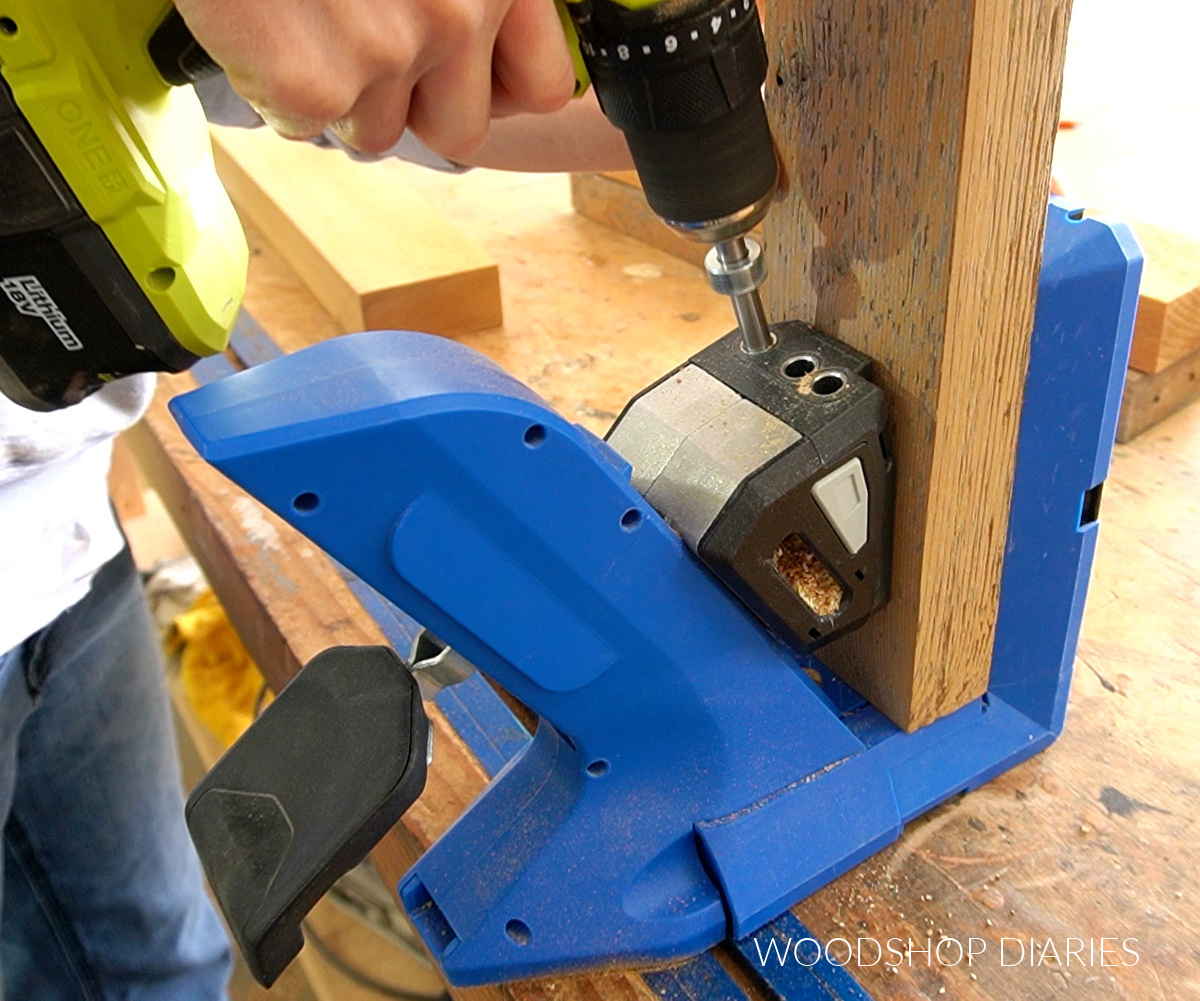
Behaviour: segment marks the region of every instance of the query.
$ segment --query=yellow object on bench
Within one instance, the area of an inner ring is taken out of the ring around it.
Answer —
[[[175,617],[169,645],[180,652],[181,682],[188,701],[197,716],[227,748],[237,740],[272,696],[260,671],[249,655],[213,592],[206,589],[188,611]]]

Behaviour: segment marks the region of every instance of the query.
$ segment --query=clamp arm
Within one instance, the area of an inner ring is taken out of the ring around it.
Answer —
[[[804,812],[815,790],[858,779],[845,768],[828,769],[864,749],[816,682],[703,565],[630,483],[630,466],[603,442],[557,415],[529,389],[467,346],[414,333],[371,332],[334,339],[218,381],[172,402],[173,413],[201,454],[539,715],[535,739],[405,877],[399,893],[414,922],[452,983],[469,984],[586,966],[602,955],[633,964],[691,953],[756,927],[800,894],[793,874],[775,879],[772,854],[792,851],[795,828],[778,811]],[[863,843],[885,843],[900,826],[889,796],[865,811],[847,794],[841,824],[863,829]],[[834,839],[805,858],[805,874],[851,863]]]

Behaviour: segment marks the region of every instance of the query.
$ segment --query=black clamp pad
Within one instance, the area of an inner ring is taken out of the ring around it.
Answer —
[[[249,969],[258,982],[269,987],[301,949],[301,920],[339,877],[361,861],[424,790],[429,726],[416,682],[398,656],[387,647],[336,647],[319,654],[298,674],[192,792],[186,807],[187,824],[210,883]]]

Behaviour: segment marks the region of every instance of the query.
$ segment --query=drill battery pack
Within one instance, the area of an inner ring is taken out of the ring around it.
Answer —
[[[191,88],[173,87],[155,63],[179,16],[165,0],[141,0],[106,5],[89,0],[0,0],[0,293],[0,391],[23,406],[45,412],[74,404],[116,377],[144,371],[178,371],[225,347],[244,289],[248,252],[237,217],[216,175],[203,112]]]

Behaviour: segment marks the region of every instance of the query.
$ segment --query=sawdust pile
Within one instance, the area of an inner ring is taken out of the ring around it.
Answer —
[[[845,591],[817,554],[813,552],[799,535],[793,533],[783,540],[774,554],[774,566],[777,571],[818,616],[833,616],[840,608]]]

